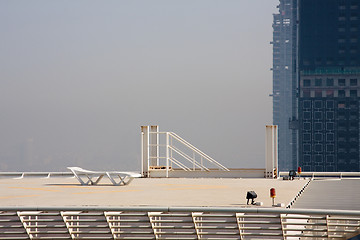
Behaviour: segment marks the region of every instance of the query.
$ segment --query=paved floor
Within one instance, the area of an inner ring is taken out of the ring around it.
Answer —
[[[327,209],[350,210],[360,210],[360,179],[342,179],[336,178],[338,179],[315,180],[310,183],[301,196],[294,204],[293,208],[304,208]]]
[[[275,187],[277,196],[276,203],[281,203],[288,204],[308,180],[283,181],[283,180],[260,179],[198,178],[194,179],[188,178],[156,178],[151,179],[147,178],[134,179],[128,186],[114,186],[104,180],[101,185],[91,186],[81,186],[75,178],[61,177],[63,178],[34,178],[12,179],[0,179],[0,206],[117,206],[213,206],[246,207],[246,192],[251,190],[255,191],[258,195],[257,201],[263,202],[265,207],[271,206],[272,201],[269,195],[269,189]]]

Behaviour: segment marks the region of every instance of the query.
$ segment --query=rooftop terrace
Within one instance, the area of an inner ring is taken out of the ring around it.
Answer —
[[[246,192],[252,190],[258,194],[256,201],[264,202],[264,207],[269,207],[273,204],[269,194],[270,188],[276,188],[276,203],[281,203],[288,204],[300,190],[308,181],[304,179],[291,181],[285,181],[273,179],[247,179],[225,178],[142,178],[134,179],[129,185],[123,186],[114,186],[105,178],[100,185],[92,186],[86,186],[80,185],[76,179],[72,177],[43,178],[27,177],[19,179],[5,178],[0,179],[0,206],[216,206],[239,207],[247,207],[251,205],[246,205]]]

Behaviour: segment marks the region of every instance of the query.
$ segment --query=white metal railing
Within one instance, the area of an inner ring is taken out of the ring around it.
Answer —
[[[158,126],[154,126],[148,127],[146,126],[142,128],[142,154],[143,158],[142,160],[143,176],[150,170],[166,170],[166,176],[168,177],[170,171],[175,167],[183,170],[184,171],[193,171],[197,170],[204,171],[210,171],[211,168],[214,168],[225,171],[229,171],[229,169],[224,166],[173,132],[162,132],[158,131]],[[154,128],[157,131],[150,131]]]
[[[16,178],[20,179],[26,177],[41,177],[45,178],[56,177],[72,177],[74,176],[73,173],[69,172],[0,172],[0,178]]]
[[[356,178],[360,177],[360,172],[301,172],[299,175],[297,172],[297,177],[309,177],[313,178],[320,177],[334,177],[343,178],[343,177],[347,178],[352,177],[356,177]],[[281,177],[290,175],[289,174],[289,172],[279,172],[279,176]]]
[[[212,158],[195,147],[180,137],[176,134],[172,132],[168,132],[169,136],[171,139],[170,140],[171,145],[169,146],[174,148],[173,143],[172,138],[173,139],[178,141],[184,145],[185,146],[192,150],[194,154],[190,161],[191,162],[193,163],[193,168],[195,168],[195,163],[198,164],[199,164],[195,159],[195,154],[198,154],[200,157],[200,167],[204,169],[206,169],[206,167],[204,165],[204,160],[206,160],[210,163],[222,170],[230,171],[229,170],[229,169],[224,166],[216,161]]]
[[[263,208],[224,208],[202,207],[125,207],[121,208],[87,207],[0,207],[0,239],[142,239],[348,239],[360,234],[360,211],[320,210]]]

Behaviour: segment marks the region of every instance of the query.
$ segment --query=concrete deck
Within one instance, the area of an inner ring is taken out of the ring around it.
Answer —
[[[311,208],[320,209],[327,209],[350,210],[360,210],[360,178],[352,179],[343,179],[335,178],[333,179],[316,179],[312,181],[301,196],[295,203],[293,207],[296,208],[302,208],[307,209]]]
[[[264,207],[269,207],[273,204],[269,194],[270,188],[276,188],[276,203],[281,203],[288,204],[308,180],[301,179],[301,180],[288,181],[267,179],[240,179],[218,178],[144,178],[134,179],[128,186],[113,186],[111,183],[104,179],[100,185],[92,186],[81,186],[78,181],[74,178],[63,177],[59,178],[27,178],[15,179],[6,178],[0,179],[0,206],[117,206],[216,206],[239,207],[252,207],[246,204],[246,192],[252,190],[256,192],[258,196],[256,200],[264,203]]]

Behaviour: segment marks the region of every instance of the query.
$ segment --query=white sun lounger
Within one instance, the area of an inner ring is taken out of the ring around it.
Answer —
[[[138,178],[142,175],[138,173],[128,172],[106,171],[92,171],[83,169],[79,167],[68,167],[68,168],[74,175],[81,184],[82,185],[95,185],[99,183],[102,178],[106,175],[113,184],[114,185],[126,185],[130,183],[134,178]],[[116,177],[120,178],[117,182]],[[85,180],[82,178],[86,177]]]

